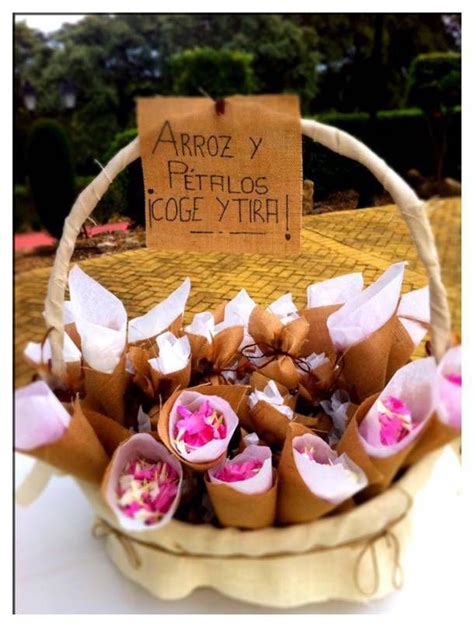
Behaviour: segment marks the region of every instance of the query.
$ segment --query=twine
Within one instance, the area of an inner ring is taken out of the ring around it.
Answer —
[[[373,596],[378,590],[380,586],[380,571],[375,543],[384,538],[389,548],[393,547],[391,580],[392,586],[398,590],[403,587],[404,579],[402,564],[400,560],[401,556],[400,542],[393,528],[407,517],[413,505],[413,497],[401,487],[395,487],[406,497],[406,504],[401,514],[376,533],[358,538],[332,547],[316,547],[304,554],[312,554],[353,547],[365,542],[364,546],[355,558],[352,574],[354,585],[361,594],[367,597]],[[141,569],[142,561],[136,549],[136,545],[160,553],[178,556],[185,556],[197,559],[223,559],[236,558],[242,556],[218,556],[189,553],[185,551],[178,552],[147,542],[133,538],[111,525],[104,519],[98,517],[91,531],[93,537],[97,539],[111,537],[115,538],[122,547],[130,565],[135,570]],[[368,589],[364,587],[361,581],[362,575],[362,565],[364,558],[369,553],[373,575],[373,585]],[[294,554],[274,554],[261,557],[244,556],[248,559],[269,559],[296,555]]]

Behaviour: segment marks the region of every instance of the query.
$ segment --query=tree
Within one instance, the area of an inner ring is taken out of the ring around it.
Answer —
[[[173,90],[176,94],[189,95],[200,95],[202,90],[206,91],[210,96],[216,99],[236,94],[244,94],[253,93],[255,86],[255,79],[252,67],[252,55],[238,51],[230,50],[215,50],[211,48],[196,48],[191,50],[186,50],[172,57],[170,64],[171,72],[173,76]]]
[[[75,198],[75,183],[70,144],[63,128],[56,122],[52,120],[39,120],[33,126],[28,145],[28,177],[35,206],[42,223],[51,235],[57,238],[61,236],[65,219],[69,213]]]
[[[457,53],[432,53],[418,55],[413,61],[410,67],[407,98],[408,104],[420,107],[425,113],[432,137],[435,160],[436,177],[439,181],[443,177],[444,164],[447,146],[447,137],[452,113],[455,107],[461,104],[461,55]]]

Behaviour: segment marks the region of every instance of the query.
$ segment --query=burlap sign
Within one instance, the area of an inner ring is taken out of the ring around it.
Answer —
[[[147,246],[164,250],[174,250],[267,253],[282,255],[299,252],[300,245],[302,182],[301,129],[298,97],[286,96],[236,96],[225,99],[224,111],[217,110],[214,102],[209,98],[152,97],[138,100],[138,124],[145,185],[145,201]]]

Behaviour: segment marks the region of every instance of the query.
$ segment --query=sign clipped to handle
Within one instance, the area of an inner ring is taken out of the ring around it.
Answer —
[[[206,252],[292,254],[299,252],[302,208],[302,156],[299,102],[297,96],[233,96],[217,103],[208,98],[151,97],[138,99],[138,123],[145,188],[145,207],[147,246],[164,250],[178,250]]]

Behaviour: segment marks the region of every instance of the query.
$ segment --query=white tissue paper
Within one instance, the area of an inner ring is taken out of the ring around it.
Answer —
[[[75,324],[81,339],[82,354],[86,363],[93,369],[106,373],[112,373],[118,364],[125,348],[127,327],[127,313],[121,301],[115,296],[75,265],[69,273],[69,287],[71,307]]]
[[[293,417],[294,413],[291,408],[284,404],[284,400],[278,389],[278,388],[274,380],[270,380],[265,387],[263,391],[255,390],[249,395],[248,400],[250,408],[253,408],[259,401],[263,401],[269,404],[273,407],[280,413],[286,416],[290,421]]]
[[[296,306],[293,301],[291,293],[288,293],[281,296],[267,307],[267,311],[273,314],[285,325],[286,325],[300,317]]]
[[[343,304],[361,292],[364,286],[364,282],[362,273],[351,273],[307,286],[307,307],[310,308],[334,305]]]
[[[172,332],[165,332],[156,338],[159,350],[159,356],[148,361],[152,368],[164,375],[180,371],[188,365],[191,354],[191,349],[188,336],[184,336],[180,338],[176,338]]]
[[[347,302],[338,310],[328,317],[327,324],[331,339],[336,349],[341,352],[358,342],[366,338],[385,324],[391,317],[397,309],[404,272],[405,262],[401,262],[393,265],[386,270],[378,280]]]
[[[156,336],[166,330],[184,311],[191,287],[191,282],[189,278],[186,278],[181,285],[166,298],[144,315],[130,320],[128,332],[128,339],[130,343],[136,342]]]

